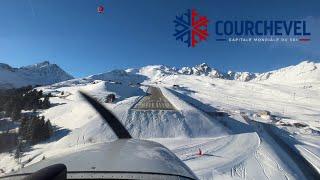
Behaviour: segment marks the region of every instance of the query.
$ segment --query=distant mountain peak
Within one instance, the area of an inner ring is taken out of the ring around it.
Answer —
[[[6,64],[0,64],[0,88],[4,88],[4,84],[6,88],[11,87],[18,87],[30,85],[46,85],[55,83],[68,80],[75,78],[63,70],[57,65],[56,64],[52,64],[48,61],[44,61],[42,62],[31,65],[18,68],[13,68],[10,66]]]
[[[0,63],[0,69],[10,70],[14,69],[9,65],[4,63]]]
[[[35,64],[35,66],[41,67],[50,65],[50,62],[48,61],[45,61]]]
[[[54,64],[52,64],[48,61],[42,61],[44,62],[34,63],[36,64],[20,67],[23,68],[29,69],[36,68],[44,68],[48,66],[53,65],[58,66]]]

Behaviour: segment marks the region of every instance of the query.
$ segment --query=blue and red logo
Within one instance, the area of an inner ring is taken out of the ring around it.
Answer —
[[[188,47],[194,47],[200,42],[206,40],[209,34],[208,33],[208,22],[209,22],[206,16],[200,16],[196,10],[194,9],[188,9],[186,12],[181,15],[175,17],[177,18],[174,21],[175,27],[175,31],[174,36],[176,39],[181,41],[187,44]]]

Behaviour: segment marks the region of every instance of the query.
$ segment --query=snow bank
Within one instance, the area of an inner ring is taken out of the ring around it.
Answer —
[[[209,117],[205,114],[199,110],[180,99],[169,91],[169,90],[165,88],[161,88],[161,90],[164,96],[167,97],[174,107],[181,112],[181,113],[184,117],[186,125],[190,128],[191,133],[191,137],[215,137],[225,135],[227,134],[227,130],[217,121]]]

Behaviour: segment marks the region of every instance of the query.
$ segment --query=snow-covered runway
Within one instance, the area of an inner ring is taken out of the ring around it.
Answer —
[[[169,101],[163,95],[161,91],[158,87],[150,86],[147,90],[147,95],[140,99],[139,102],[131,109],[138,110],[175,110],[175,109]]]

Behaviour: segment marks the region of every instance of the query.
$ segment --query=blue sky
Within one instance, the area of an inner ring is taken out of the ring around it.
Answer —
[[[185,66],[192,66],[204,62],[219,69],[226,70],[261,72],[271,70],[290,65],[296,64],[304,59],[320,60],[320,40],[319,36],[320,30],[320,0],[309,0],[303,1],[297,0],[269,1],[247,0],[226,0],[222,1],[204,0],[183,0],[179,1],[171,0],[56,0],[1,0],[0,5],[0,62],[9,64],[16,67],[27,65],[46,60],[59,65],[68,72],[77,77],[104,72],[114,69],[136,67],[153,64],[161,64],[178,67]],[[255,44],[233,44],[226,42],[216,42],[212,32],[213,22],[218,19],[228,20],[259,19],[267,20],[274,19],[307,19],[311,34],[311,42],[282,44],[268,44],[263,43]],[[199,44],[194,48],[188,48],[173,38],[174,28],[173,21],[176,15],[189,8],[196,8],[202,15],[206,15],[211,22],[209,26],[209,37],[207,41]],[[97,14],[96,9],[99,4],[105,5],[105,14]]]

